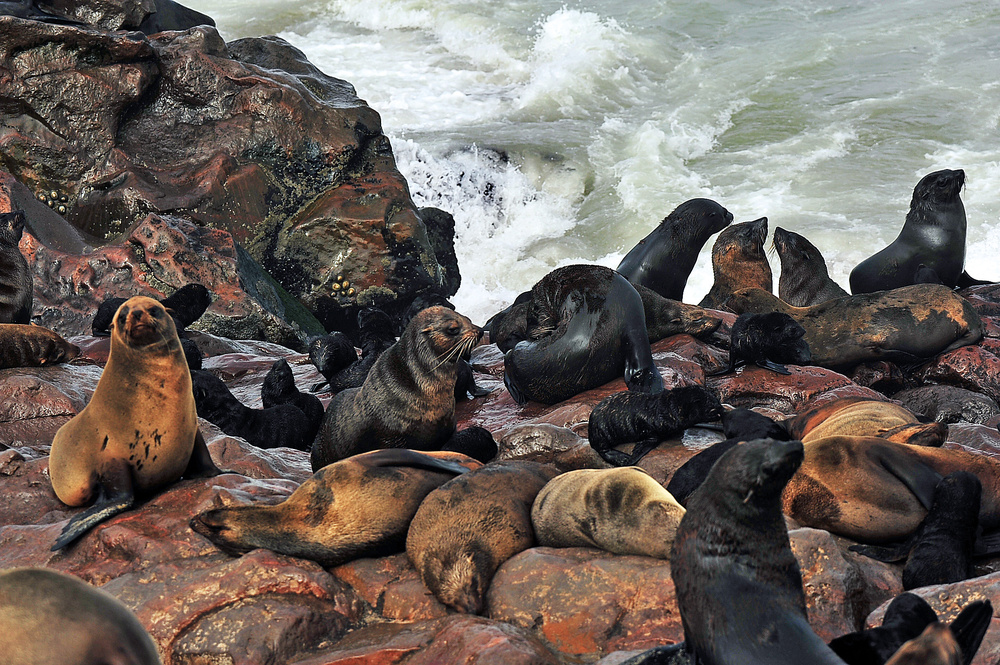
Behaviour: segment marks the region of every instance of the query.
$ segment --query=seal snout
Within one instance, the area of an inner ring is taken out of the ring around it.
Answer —
[[[768,478],[780,481],[782,488],[800,466],[804,459],[804,447],[802,442],[798,440],[784,441],[778,441],[771,439],[760,440],[765,442],[767,446],[761,466],[761,474]]]

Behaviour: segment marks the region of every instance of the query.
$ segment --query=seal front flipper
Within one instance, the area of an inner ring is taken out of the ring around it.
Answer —
[[[767,359],[759,359],[756,363],[759,367],[770,370],[776,373],[784,375],[790,375],[791,373],[786,366],[779,364]]]
[[[912,537],[904,542],[886,546],[866,544],[857,544],[849,546],[849,550],[886,563],[896,563],[905,560],[909,554],[916,540]]]
[[[50,550],[57,551],[66,547],[80,538],[98,524],[131,508],[135,502],[131,472],[131,468],[125,460],[112,460],[106,467],[97,482],[97,497],[95,503],[88,509],[76,515],[69,521]]]
[[[194,445],[190,459],[182,477],[188,479],[213,477],[224,472],[215,465],[208,450],[207,445],[199,428],[196,432]]]
[[[894,476],[907,487],[924,508],[929,511],[933,503],[934,490],[943,477],[935,470],[918,459],[913,459],[900,453],[894,448],[888,448],[880,447],[875,451],[878,461],[884,469]]]
[[[971,286],[996,284],[997,282],[981,280],[971,277],[968,273],[964,271],[959,276],[956,283],[956,288],[963,288]]]

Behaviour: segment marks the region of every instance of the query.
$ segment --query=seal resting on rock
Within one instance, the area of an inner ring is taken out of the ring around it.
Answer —
[[[200,318],[211,303],[211,292],[203,285],[196,283],[190,283],[179,288],[172,294],[159,301],[174,320],[177,332],[181,332]],[[103,336],[109,333],[114,314],[126,298],[111,297],[105,300],[100,304],[92,322],[92,333],[96,336]]]
[[[505,386],[519,405],[529,400],[552,404],[623,376],[628,389],[646,393],[657,393],[663,390],[662,378],[653,363],[642,300],[635,288],[618,273],[606,267],[591,265],[571,265],[552,271],[532,287],[529,301],[518,304],[496,321],[497,346],[504,351]]]
[[[623,555],[637,555],[668,559],[675,534],[685,509],[659,483],[637,466],[612,469],[583,469],[566,472],[550,480],[536,497],[531,512],[531,519],[539,546],[550,547],[592,547]]]
[[[813,356],[812,364],[838,371],[848,371],[860,363],[873,360],[916,362],[977,342],[983,338],[983,324],[977,312],[966,300],[945,286],[930,284],[920,284],[887,291],[850,296],[803,308],[792,307],[764,290],[754,288],[737,291],[728,301],[728,307],[738,314],[747,313],[782,312],[789,315],[805,329],[805,339]]]
[[[791,305],[798,307],[806,307],[849,295],[847,291],[830,278],[826,262],[819,250],[803,236],[776,226],[773,236],[773,245],[778,254],[781,268],[778,287],[778,298]]]
[[[134,614],[114,596],[71,575],[44,568],[18,568],[0,572],[0,632],[3,636],[0,654],[5,665],[157,665],[161,663],[155,643]]]
[[[535,544],[530,514],[536,495],[558,472],[554,467],[534,462],[507,461],[492,463],[451,480],[429,493],[418,509],[411,523],[406,542],[407,555],[426,585],[442,603],[460,612],[478,614],[482,609],[487,590],[496,570],[504,561]]]
[[[287,361],[283,358],[278,358],[265,376],[261,386],[261,395],[262,405],[265,410],[283,404],[289,404],[298,408],[303,414],[308,427],[304,436],[308,446],[315,437],[323,417],[324,409],[322,403],[316,396],[299,391],[296,386],[293,372]]]
[[[420,504],[431,491],[456,476],[482,465],[463,455],[444,452],[421,452],[405,449],[388,449],[359,454],[324,467],[303,483],[282,503],[266,506],[254,505],[219,508],[203,512],[190,520],[190,527],[228,553],[238,555],[256,548],[265,548],[278,553],[309,559],[329,568],[357,558],[383,556],[403,550],[410,523]]]
[[[708,199],[696,198],[683,203],[674,210],[651,232],[629,251],[617,267],[617,271],[633,284],[645,286],[669,299],[681,301],[687,281],[701,249],[710,236],[720,231],[733,221],[733,215],[721,205]]]
[[[336,394],[328,406],[312,448],[311,459],[314,470],[357,453],[380,448],[411,448],[425,450],[438,448],[450,439],[455,430],[455,392],[458,359],[468,354],[481,339],[482,331],[467,318],[443,305],[423,310],[412,319],[397,342],[378,357],[360,388],[347,389]]]
[[[709,292],[700,302],[698,306],[713,309],[725,309],[727,301],[731,294],[739,289],[757,287],[771,293],[773,283],[771,270],[765,251],[765,245],[767,234],[767,218],[763,217],[753,221],[732,225],[722,231],[713,246],[712,255],[714,282]]]
[[[39,326],[24,324],[0,324],[0,369],[7,368],[45,366],[69,361],[77,357],[80,351],[79,347],[69,342],[53,331]]]
[[[55,433],[49,459],[49,473],[55,495],[68,506],[95,505],[71,519],[52,548],[57,550],[73,542],[96,524],[131,507],[137,493],[148,493],[182,478],[203,477],[219,474],[200,433],[189,370],[173,321],[158,301],[137,295],[120,306],[113,320],[109,357],[89,404]]]
[[[22,236],[25,223],[24,211],[18,210],[0,214],[0,324],[30,324],[33,301],[33,287],[31,271],[19,248],[19,242]]]
[[[348,388],[356,388],[361,386],[378,357],[396,342],[395,327],[388,315],[378,308],[368,307],[358,311],[357,320],[362,354],[359,358],[353,345],[343,333],[333,332],[326,336],[314,339],[310,344],[310,358],[329,384],[331,392],[337,393]],[[313,393],[321,388],[322,383],[312,388]]]
[[[927,422],[904,407],[885,401],[872,400],[856,396],[850,396],[831,401],[808,409],[783,422],[791,438],[807,442],[833,435],[875,436],[899,443],[906,443],[911,445],[940,446],[947,438],[948,428],[944,423]]]
[[[945,169],[923,176],[914,189],[909,210],[900,233],[890,245],[862,262],[851,271],[849,279],[852,293],[858,294],[899,288],[911,284],[921,266],[932,271],[944,286],[953,287],[983,283],[968,276],[964,271],[967,225],[966,213],[960,195],[965,182],[965,171]]]
[[[752,363],[760,367],[785,375],[791,375],[785,364],[807,365],[811,362],[812,356],[808,345],[804,339],[805,329],[788,315],[780,312],[768,312],[766,313],[745,313],[740,315],[732,326],[728,369],[724,373],[731,373],[739,367]]]

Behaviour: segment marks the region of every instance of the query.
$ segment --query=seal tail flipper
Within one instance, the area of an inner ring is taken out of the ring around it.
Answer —
[[[199,429],[197,429],[193,450],[187,466],[182,476],[187,479],[213,477],[224,472],[215,465],[207,448],[207,445]]]
[[[970,665],[980,646],[984,636],[991,622],[993,612],[992,603],[988,600],[972,602],[962,610],[949,627],[962,651],[964,665]]]
[[[962,288],[971,286],[982,285],[996,284],[996,282],[981,280],[971,277],[967,272],[963,271],[959,276],[956,282],[956,288]]]
[[[785,366],[766,359],[758,360],[756,364],[761,367],[783,375],[789,375],[792,373]]]
[[[660,442],[659,437],[651,437],[638,442],[634,446],[627,458],[627,463],[623,466],[634,466],[651,451],[657,447]]]

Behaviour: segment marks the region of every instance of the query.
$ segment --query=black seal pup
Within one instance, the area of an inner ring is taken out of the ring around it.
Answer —
[[[179,288],[172,294],[160,300],[161,303],[174,320],[176,329],[180,333],[200,318],[211,303],[211,292],[203,285],[196,283],[190,283]],[[118,297],[106,298],[99,306],[92,322],[92,334],[96,336],[105,336],[109,334],[110,328],[115,312],[126,299]]]
[[[523,303],[500,321],[496,342],[501,350],[508,349],[504,355],[505,384],[512,397],[520,404],[531,400],[548,404],[554,404],[623,376],[628,389],[645,393],[657,393],[663,390],[662,378],[653,362],[642,299],[634,287],[619,274],[607,267],[591,265],[571,265],[552,271],[533,286],[529,302]]]
[[[438,449],[451,438],[455,430],[455,391],[458,359],[466,356],[482,337],[482,331],[466,317],[446,307],[435,306],[423,310],[410,321],[399,340],[377,358],[360,388],[350,388],[337,393],[328,406],[312,449],[311,461],[314,470],[354,454],[380,448],[401,447],[425,450]]]
[[[921,265],[934,272],[941,283],[948,287],[965,286],[984,282],[971,278],[964,271],[967,225],[966,213],[960,195],[965,182],[964,170],[945,170],[930,173],[922,178],[914,189],[909,209],[900,233],[890,245],[862,262],[851,271],[849,279],[852,293],[856,294],[893,289],[912,284]]]
[[[333,332],[326,336],[315,339],[310,343],[310,358],[329,384],[331,393],[336,393],[349,388],[357,388],[361,386],[378,357],[396,342],[395,327],[389,316],[378,308],[368,307],[360,310],[357,316],[360,346],[362,354],[358,357],[353,345],[343,333]],[[313,393],[320,389],[323,384],[319,384],[312,389]]]
[[[676,388],[654,395],[630,392],[619,392],[604,398],[591,412],[588,425],[588,436],[591,447],[606,461],[615,466],[627,466],[634,465],[663,440],[680,433],[687,428],[700,423],[717,420],[722,414],[722,407],[717,397],[702,386],[696,385]],[[630,455],[615,449],[616,445],[635,444]]]
[[[308,427],[305,439],[310,442],[314,439],[322,420],[324,409],[321,401],[314,395],[302,392],[297,389],[293,373],[288,363],[284,358],[279,358],[265,376],[261,386],[261,395],[262,405],[265,410],[282,404],[290,404],[298,408],[304,414]]]
[[[720,231],[733,221],[733,215],[721,205],[708,199],[696,198],[683,203],[674,210],[650,233],[629,251],[617,267],[617,271],[634,284],[645,286],[667,298],[679,301],[683,300],[685,286],[701,249],[711,235]]]
[[[784,375],[791,374],[785,364],[807,365],[813,360],[808,344],[804,338],[806,330],[789,315],[779,312],[767,313],[745,313],[740,315],[732,326],[728,369],[721,373],[731,373],[739,367],[752,363],[760,367]]]
[[[732,225],[722,231],[713,245],[712,259],[714,282],[709,292],[699,303],[700,307],[719,310],[726,308],[726,303],[732,293],[740,289],[755,287],[771,292],[773,284],[772,273],[766,254],[765,245],[767,234],[767,218],[763,217],[756,220]]]
[[[809,306],[849,295],[847,291],[830,278],[826,262],[820,251],[802,235],[776,227],[773,236],[773,245],[778,254],[781,268],[778,287],[778,297],[789,304],[798,307]]]
[[[0,323],[29,324],[33,305],[33,287],[31,271],[25,258],[19,248],[19,242],[22,236],[26,217],[21,209],[12,212],[0,213]]]

